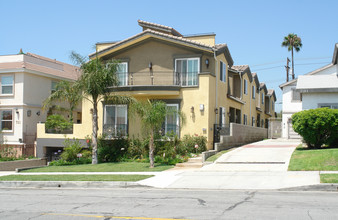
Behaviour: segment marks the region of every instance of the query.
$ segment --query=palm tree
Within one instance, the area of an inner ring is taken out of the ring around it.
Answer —
[[[283,47],[287,47],[289,52],[290,51],[291,51],[292,57],[292,79],[296,78],[295,77],[294,70],[294,59],[293,50],[295,49],[296,52],[299,52],[302,45],[301,38],[296,35],[298,34],[290,33],[289,35],[284,37],[284,41],[283,41],[281,46]]]
[[[149,150],[150,168],[154,168],[154,153],[155,149],[154,140],[155,134],[161,129],[167,115],[176,115],[181,118],[182,125],[184,122],[184,116],[182,113],[170,110],[163,101],[153,101],[147,100],[147,102],[134,102],[133,107],[134,111],[137,113],[141,120],[142,125],[145,132],[149,133],[150,140],[149,141]]]
[[[73,122],[73,112],[76,107],[80,102],[82,99],[80,88],[77,82],[61,81],[57,83],[54,93],[53,91],[50,96],[43,102],[43,108],[44,110],[49,108],[50,106],[56,102],[65,102],[69,104],[69,110],[68,108],[69,114],[69,120],[72,124]],[[58,106],[58,109],[62,109],[62,107]]]
[[[114,101],[125,102],[129,100],[128,98],[124,98],[120,96],[111,93],[113,87],[118,85],[118,79],[116,75],[117,68],[118,62],[115,60],[109,60],[102,62],[96,55],[96,59],[89,60],[82,56],[72,51],[71,57],[80,67],[82,74],[77,81],[83,93],[83,97],[87,100],[92,103],[93,107],[92,112],[92,164],[98,164],[97,151],[97,145],[98,117],[98,105],[101,100],[110,100]]]

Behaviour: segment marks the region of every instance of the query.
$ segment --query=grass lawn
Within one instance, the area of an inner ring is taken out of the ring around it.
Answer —
[[[338,183],[338,174],[322,174],[321,173],[320,178],[321,183]]]
[[[137,181],[152,177],[152,175],[10,175],[8,176],[2,176],[0,177],[0,181]]]
[[[206,159],[208,160],[205,161],[209,162],[213,162],[217,160],[220,156],[234,149],[234,148],[230,149],[221,151],[214,155]]]
[[[331,148],[315,149],[311,149],[311,150],[301,147],[297,147],[295,151],[293,152],[288,169],[291,171],[337,171],[338,169],[338,148]]]
[[[131,162],[119,162],[117,163],[103,163],[94,165],[90,164],[79,165],[59,166],[49,166],[40,168],[36,168],[22,171],[23,172],[144,172],[161,171],[169,169],[173,167],[172,165],[155,164],[155,168],[149,168],[149,163]]]

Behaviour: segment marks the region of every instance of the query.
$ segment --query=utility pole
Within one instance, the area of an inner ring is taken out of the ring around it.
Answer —
[[[287,65],[285,66],[286,70],[286,82],[290,81],[289,80],[289,69],[290,71],[289,63],[290,61],[288,57],[287,59]]]

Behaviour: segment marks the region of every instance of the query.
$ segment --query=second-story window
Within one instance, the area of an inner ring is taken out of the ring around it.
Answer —
[[[52,81],[51,84],[51,93],[54,93],[56,91],[56,87],[57,83],[56,81]]]
[[[255,96],[256,91],[255,86],[252,86],[252,98],[255,99],[255,98],[256,94]]]
[[[220,81],[225,82],[226,82],[226,64],[221,61],[220,62]]]
[[[6,95],[11,95],[13,94],[14,82],[14,76],[12,75],[3,75],[5,76],[1,76],[1,94]]]
[[[184,59],[176,59],[175,62],[175,72],[178,73],[178,74],[180,78],[181,86],[196,86],[198,82],[198,77],[197,79],[200,67],[199,69],[199,58],[188,58]]]
[[[244,94],[248,94],[247,89],[247,81],[248,80],[244,79]]]
[[[264,104],[264,91],[261,95],[261,103]]]
[[[128,85],[128,63],[126,62],[122,62],[118,64],[117,69],[117,75],[119,82],[119,86],[124,86]]]

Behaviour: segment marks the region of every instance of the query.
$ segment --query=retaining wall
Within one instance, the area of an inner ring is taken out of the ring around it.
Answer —
[[[12,161],[0,162],[0,171],[15,171],[17,167],[18,168],[25,168],[34,167],[45,166],[47,163],[46,159],[31,159],[29,160],[22,160]]]
[[[268,130],[265,128],[261,128],[244,125],[234,123],[230,123],[230,136],[221,136],[220,141],[220,143],[216,143],[215,146],[215,150],[218,151],[225,150],[234,147],[239,146],[258,141],[265,139],[268,137]]]

